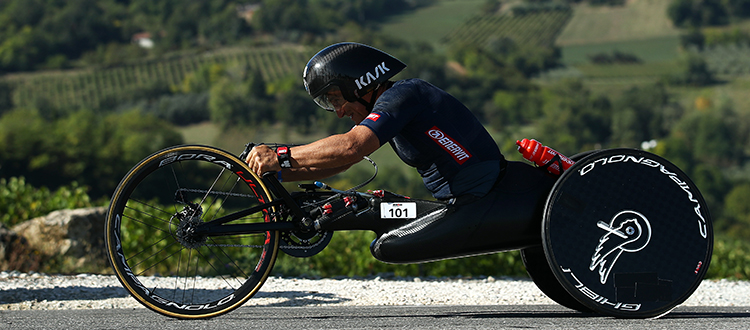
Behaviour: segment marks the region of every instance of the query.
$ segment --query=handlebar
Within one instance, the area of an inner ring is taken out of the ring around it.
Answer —
[[[372,159],[364,155],[363,159],[367,160],[374,168],[374,173],[369,179],[347,190],[341,190],[335,189],[322,182],[316,181],[314,183],[318,188],[332,191],[339,194],[356,194],[364,196],[372,196],[367,194],[362,193],[355,191],[370,183],[374,180],[378,173],[378,166]],[[250,151],[257,145],[265,144],[266,143],[258,143],[250,142],[245,145],[244,151],[239,156],[240,160],[244,162]],[[261,175],[266,180],[270,179],[278,182],[279,181],[275,178],[276,172],[268,172]],[[281,144],[275,143],[267,144],[267,145],[278,146]]]

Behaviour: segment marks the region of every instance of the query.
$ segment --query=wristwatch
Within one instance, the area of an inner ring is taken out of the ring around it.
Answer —
[[[281,168],[292,168],[291,160],[291,156],[289,147],[285,146],[281,146],[276,149],[276,151],[278,162]]]

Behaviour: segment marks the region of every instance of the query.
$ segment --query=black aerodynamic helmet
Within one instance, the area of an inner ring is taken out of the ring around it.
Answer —
[[[304,68],[303,79],[306,90],[318,105],[329,111],[334,111],[333,104],[326,98],[326,93],[335,88],[339,88],[345,101],[352,102],[358,101],[371,108],[373,106],[361,98],[382,83],[387,81],[406,67],[404,63],[392,56],[380,50],[370,46],[357,43],[347,42],[334,44],[325,48],[312,57]]]

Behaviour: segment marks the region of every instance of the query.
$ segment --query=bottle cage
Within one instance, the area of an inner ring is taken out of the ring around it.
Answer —
[[[552,164],[557,163],[560,173],[559,175],[562,175],[564,171],[563,169],[563,165],[561,157],[557,154],[555,154],[552,159],[544,165],[539,167],[541,169],[547,170]]]

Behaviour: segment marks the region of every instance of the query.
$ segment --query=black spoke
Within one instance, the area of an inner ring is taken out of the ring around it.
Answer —
[[[173,253],[154,263],[150,266],[139,273],[136,275],[145,275],[147,271],[151,269],[160,263],[174,255],[181,252],[182,248],[177,251]],[[135,267],[139,266],[139,265],[157,254],[159,252],[157,252],[145,259],[135,265]],[[176,243],[171,243],[170,246],[175,244]],[[160,250],[164,252],[165,249]]]
[[[154,225],[147,223],[144,221],[128,215],[123,215],[123,218],[127,218],[134,221],[135,222],[142,224],[151,228],[152,229],[166,233],[170,233],[169,232],[168,230],[165,230]],[[163,221],[168,224],[169,222],[167,221]]]
[[[166,240],[168,238],[166,237],[165,237],[161,239],[148,246],[137,253],[134,254],[129,256],[125,261],[129,261],[150,250],[158,244]],[[175,242],[170,243],[167,247],[172,246],[177,243]],[[162,249],[154,253],[155,254],[165,250],[167,249],[165,248]],[[147,258],[143,260],[142,259],[141,263],[146,260],[149,258]],[[134,266],[141,264],[139,263]]]

